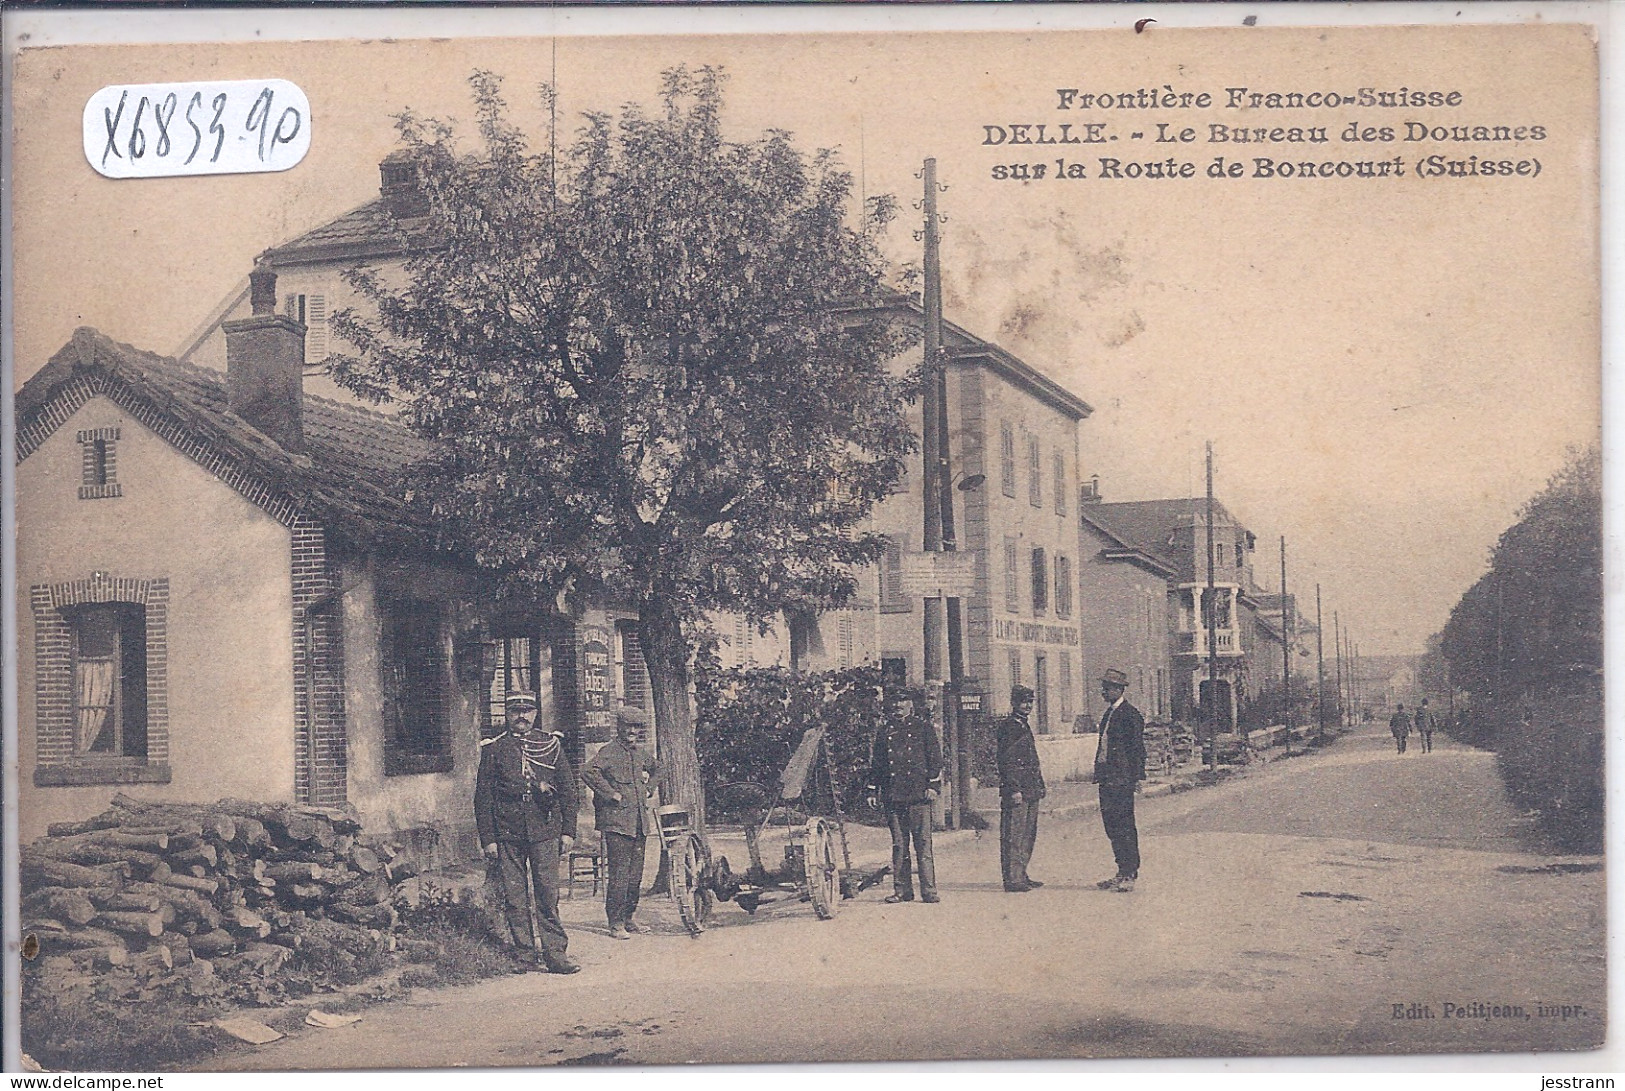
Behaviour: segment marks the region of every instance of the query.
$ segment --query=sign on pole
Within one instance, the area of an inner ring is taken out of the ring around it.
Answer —
[[[901,559],[901,586],[905,594],[929,598],[972,598],[975,593],[976,552],[922,552],[904,554]]]

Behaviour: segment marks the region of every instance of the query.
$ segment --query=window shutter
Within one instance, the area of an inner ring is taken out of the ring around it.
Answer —
[[[1005,605],[1007,610],[1014,613],[1020,613],[1020,599],[1017,545],[1014,537],[1006,537],[1004,541],[1004,563]]]
[[[1049,580],[1046,554],[1043,547],[1033,549],[1031,556],[1031,580],[1034,615],[1041,615],[1048,609],[1048,586]]]
[[[1016,496],[1015,465],[1015,442],[1013,426],[1007,422],[1001,422],[1001,484],[1004,495],[1011,497]]]
[[[328,304],[325,294],[318,293],[305,295],[305,320],[307,328],[305,344],[305,363],[312,364],[323,362],[329,354]]]
[[[1029,495],[1030,504],[1034,507],[1042,507],[1042,481],[1040,444],[1037,437],[1029,437],[1028,444]]]
[[[1066,464],[1064,454],[1058,450],[1054,456],[1054,501],[1056,514],[1064,516],[1067,512]]]

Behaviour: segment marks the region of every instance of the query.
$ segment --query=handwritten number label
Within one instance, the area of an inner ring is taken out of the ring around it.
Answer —
[[[112,86],[102,88],[87,101],[82,121],[86,159],[99,173],[112,179],[284,171],[298,164],[309,150],[312,128],[309,100],[298,86],[284,79]]]

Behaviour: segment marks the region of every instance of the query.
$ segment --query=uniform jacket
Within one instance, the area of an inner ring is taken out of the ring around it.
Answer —
[[[1025,717],[1012,713],[996,721],[997,759],[1001,795],[1007,797],[1019,791],[1027,803],[1044,797],[1046,791],[1032,731]]]
[[[1430,709],[1420,708],[1415,712],[1414,723],[1415,730],[1420,733],[1435,731],[1436,721]]]
[[[1391,732],[1395,737],[1407,736],[1411,729],[1411,722],[1408,714],[1403,711],[1397,711],[1390,717],[1390,726]]]
[[[653,784],[656,768],[655,760],[647,751],[634,745],[629,748],[616,739],[601,747],[583,769],[582,779],[594,794],[595,824],[598,831],[641,837],[648,832],[644,803]],[[643,779],[642,773],[648,773],[648,782]]]
[[[1140,711],[1125,699],[1106,714],[1103,745],[1095,769],[1096,782],[1120,785],[1131,785],[1145,778],[1144,718]]]
[[[928,802],[927,791],[941,789],[943,762],[941,744],[931,723],[922,716],[912,715],[907,718],[883,723],[872,741],[869,790],[880,794],[884,803],[899,806]]]
[[[575,837],[577,824],[577,794],[575,774],[561,745],[554,783],[549,789],[528,778],[521,740],[509,732],[483,743],[475,791],[475,816],[481,846],[502,842],[528,844],[544,842],[565,835]]]

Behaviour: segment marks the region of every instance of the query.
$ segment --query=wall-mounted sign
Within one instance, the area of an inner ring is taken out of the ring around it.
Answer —
[[[581,657],[583,679],[581,701],[586,723],[589,727],[612,727],[614,695],[613,660],[610,641],[612,636],[608,630],[597,626],[583,626]]]
[[[921,552],[904,554],[901,558],[901,585],[905,594],[931,598],[940,597],[971,598],[975,593],[976,552]]]

